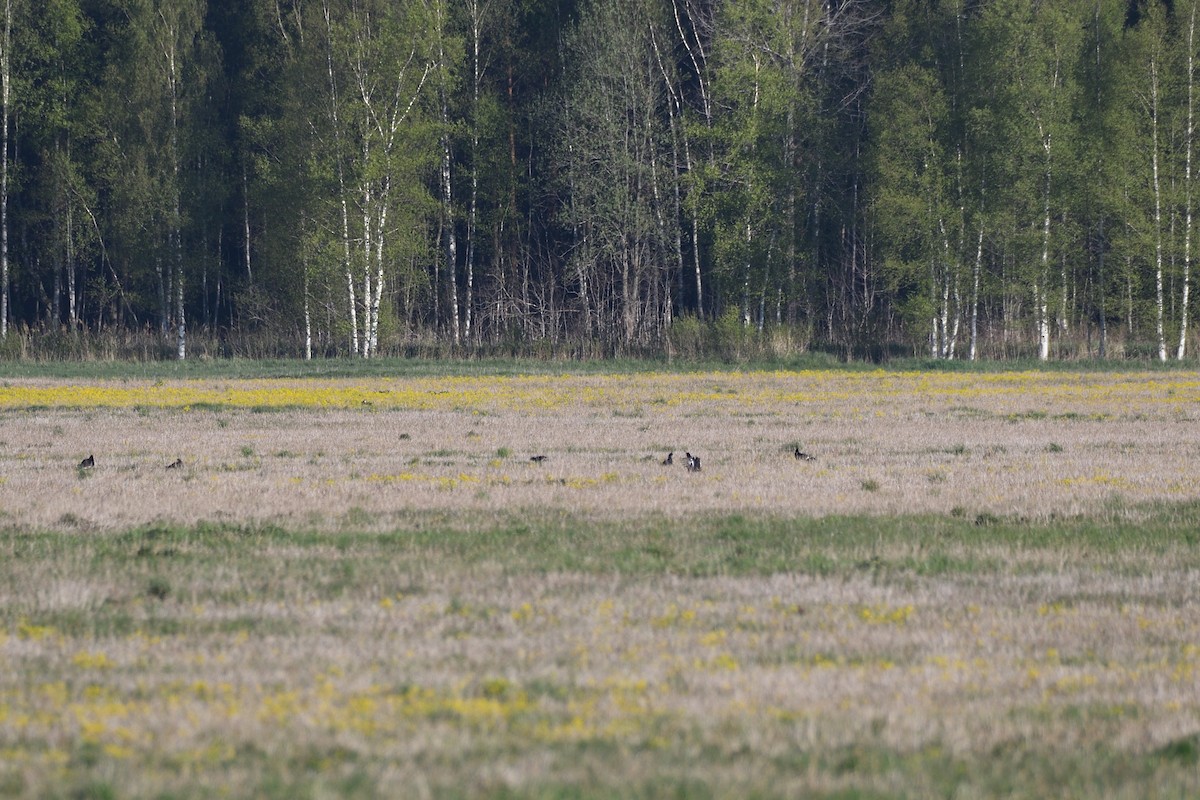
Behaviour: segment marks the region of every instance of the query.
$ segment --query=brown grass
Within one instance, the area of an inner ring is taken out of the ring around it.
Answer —
[[[1195,501],[1196,383],[1191,376],[949,376],[812,374],[493,379],[493,391],[433,380],[422,385],[422,402],[386,399],[412,388],[385,381],[329,387],[272,412],[237,405],[19,407],[0,390],[0,502],[7,528],[0,537],[0,796],[576,796],[1117,797],[1195,796],[1200,728],[1200,617],[1196,613],[1194,545],[1149,534],[1101,548],[1096,538],[1037,547],[1019,538],[1056,516],[1125,522],[1175,501]],[[527,544],[513,539],[513,558],[460,559],[453,536],[474,542],[516,519],[555,513],[575,525],[553,533],[586,552],[592,528],[635,547],[686,548],[700,520],[742,513],[725,547],[757,548],[757,518],[861,514],[852,544],[822,543],[835,565],[726,576],[516,567]],[[954,541],[897,537],[895,514],[969,520]],[[702,473],[658,464],[668,450],[702,455]],[[414,532],[431,519],[447,521],[440,541],[422,545]],[[929,547],[963,565],[942,570],[920,567]],[[988,513],[1026,526],[992,537]],[[819,457],[811,464],[791,457],[796,444]],[[232,527],[172,528],[205,520]],[[251,521],[282,523],[284,532],[254,527]],[[95,470],[75,467],[94,451]],[[368,407],[353,392],[378,393]],[[342,407],[315,407],[335,395]]]
[[[0,683],[0,737],[8,765],[0,774],[29,797],[56,791],[81,776],[108,781],[127,797],[198,788],[245,797],[317,785],[327,794],[356,776],[379,794],[398,784],[479,796],[565,785],[623,794],[691,782],[718,796],[785,796],[838,789],[925,796],[960,786],[976,796],[1120,796],[1101,789],[1079,791],[1058,781],[1113,781],[1112,790],[1131,789],[1161,769],[1154,755],[1196,734],[1200,623],[1192,612],[1194,575],[1176,571],[1120,581],[1091,570],[955,579],[782,574],[767,578],[642,579],[573,575],[507,575],[486,571],[374,572],[332,598],[321,587],[331,574],[313,571],[293,548],[267,548],[206,572],[202,583],[175,577],[167,600],[153,599],[124,570],[98,571],[85,552],[54,564],[49,588],[2,596],[6,612],[23,618],[0,641],[7,676]],[[1198,788],[1193,770],[1182,766],[1155,787]],[[114,612],[129,618],[129,631],[105,630]],[[366,568],[352,552],[324,556]],[[272,790],[266,774],[278,774],[283,785]]]
[[[75,524],[106,529],[157,520],[272,520],[290,524],[329,525],[353,508],[382,524],[411,509],[503,511],[550,507],[610,516],[726,511],[813,515],[939,513],[958,511],[1039,518],[1095,512],[1107,502],[1187,501],[1200,495],[1193,467],[1200,445],[1196,376],[1062,375],[953,375],[816,373],[742,375],[418,380],[419,391],[399,381],[326,382],[306,396],[296,382],[245,382],[252,404],[278,393],[291,404],[335,398],[344,408],[288,407],[265,414],[237,404],[237,381],[187,382],[186,389],[234,399],[229,405],[202,409],[172,406],[148,385],[122,381],[121,390],[163,405],[11,411],[4,416],[0,507],[19,525]],[[684,450],[702,455],[703,473],[689,475],[681,464]],[[98,467],[82,479],[75,470],[80,459],[94,451]],[[798,462],[790,456],[796,444],[819,457],[815,463]],[[680,466],[669,470],[658,463],[673,450]],[[185,469],[166,471],[163,466],[182,457]],[[70,386],[28,381],[67,394]],[[534,454],[548,455],[541,465],[527,460]]]

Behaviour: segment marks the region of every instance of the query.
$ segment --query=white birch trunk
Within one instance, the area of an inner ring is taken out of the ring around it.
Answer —
[[[11,33],[13,12],[11,0],[5,0],[3,28],[0,56],[0,338],[7,338],[9,311],[9,286],[10,282],[8,250],[9,150],[9,128],[11,85]]]
[[[361,186],[362,200],[362,267],[363,271],[362,282],[363,301],[365,306],[362,335],[362,350],[360,354],[363,358],[370,358],[372,351],[372,332],[374,328],[374,310],[372,284],[372,228],[371,224],[372,194],[369,182]],[[369,163],[369,147],[364,141],[363,148],[363,163]]]
[[[357,355],[359,351],[359,341],[357,317],[357,304],[353,276],[350,266],[349,251],[349,241],[348,236],[345,240],[347,251],[345,258],[345,275],[347,283],[347,292],[349,304],[349,319],[351,334],[351,340],[352,352]],[[345,200],[342,204],[344,218],[346,222],[346,213]]]
[[[180,160],[178,138],[179,119],[178,100],[179,81],[176,44],[179,32],[172,28],[161,11],[160,16],[167,32],[165,53],[170,93],[170,149],[172,162],[173,196],[172,240],[175,264],[175,289],[177,337],[176,348],[177,359],[181,361],[186,358],[186,324],[184,302],[184,285],[180,172]]]
[[[1167,358],[1167,354],[1164,329],[1163,256],[1161,209],[1161,197],[1158,160],[1158,66],[1156,57],[1152,57],[1150,65],[1151,79],[1151,89],[1150,108],[1152,127],[1152,174],[1154,201],[1156,306],[1156,329],[1159,360],[1165,362]]]
[[[65,211],[65,267],[67,282],[68,318],[72,331],[76,328],[78,321],[78,314],[74,243],[73,214],[74,203],[68,200]]]
[[[942,276],[938,326],[939,330],[938,357],[944,359],[949,358],[950,346],[950,278],[948,273],[943,272]]]
[[[405,104],[404,81],[417,52],[415,44],[396,79],[394,93],[382,92],[381,99],[374,94],[376,83],[368,65],[355,63],[356,78],[363,109],[369,122],[368,130],[363,132],[361,141],[364,167],[372,162],[372,158],[380,158],[385,166],[395,150],[398,133],[416,104],[427,79],[437,64],[431,61],[424,64],[422,73]],[[363,357],[377,356],[382,293],[385,280],[385,232],[390,200],[390,174],[385,168],[378,179],[363,177],[360,189],[363,199],[364,304],[366,317],[363,329]],[[377,221],[377,228],[372,232],[372,221]],[[376,273],[372,281],[372,267]]]
[[[959,281],[956,276],[953,282],[954,286],[953,291],[954,311],[952,322],[952,328],[948,340],[948,344],[945,356],[946,359],[951,360],[955,359],[955,352],[961,324],[961,297]]]
[[[937,357],[950,360],[953,356],[953,347],[954,339],[957,335],[957,319],[952,326],[951,318],[952,314],[951,291],[958,265],[954,264],[947,230],[944,219],[939,218],[938,224],[943,246],[943,257],[942,268],[939,275],[940,281],[940,295],[939,316],[940,338]]]
[[[186,322],[184,302],[184,285],[181,262],[178,269],[176,285],[177,327],[177,359],[183,361],[186,356]]]
[[[1051,225],[1050,194],[1052,173],[1050,164],[1051,148],[1049,134],[1043,134],[1043,139],[1046,162],[1044,178],[1043,209],[1043,244],[1041,260],[1041,279],[1034,284],[1033,291],[1036,308],[1039,344],[1039,361],[1049,361],[1050,326],[1048,310],[1049,256]]]
[[[460,344],[461,338],[457,278],[457,240],[453,216],[452,179],[451,168],[452,159],[449,138],[443,137],[442,148],[443,146],[441,173],[443,212],[445,219],[445,228],[446,268],[449,280],[451,307],[451,326],[453,341],[456,346]],[[448,109],[443,104],[443,120],[448,123]]]
[[[303,312],[305,336],[305,360],[312,360],[312,327],[310,305],[310,292],[309,267],[306,258],[303,267]]]
[[[244,243],[244,259],[247,281],[248,284],[253,284],[251,254],[251,237],[250,218],[248,194],[248,178],[245,166],[243,164],[243,221]]]
[[[972,283],[971,311],[969,360],[973,361],[977,360],[978,328],[978,311],[980,278],[983,249],[984,230],[981,225],[979,232],[976,256],[973,268]]]
[[[713,124],[713,114],[709,88],[704,69],[701,64],[706,65],[707,56],[704,52],[699,34],[694,36],[694,43],[685,30],[683,19],[679,6],[679,0],[672,0],[672,8],[677,30],[693,67],[698,83],[706,127],[711,129]],[[703,283],[701,265],[699,228],[695,213],[692,217],[692,234],[694,273],[697,303],[697,317],[704,319]],[[690,172],[692,168],[692,159],[686,135],[684,139],[685,157]],[[689,13],[687,17],[695,34],[696,28],[696,21]],[[710,145],[710,163],[714,160]]]
[[[447,78],[443,35],[445,26],[442,2],[438,2],[435,7],[437,22],[438,67],[441,79],[439,88],[442,120],[446,130],[442,137],[441,181],[446,255],[446,265],[449,281],[451,308],[451,328],[453,341],[456,347],[461,343],[460,317],[457,278],[457,240],[453,209],[452,153],[449,133],[450,121]]]
[[[312,333],[310,307],[310,300],[307,287],[307,275],[305,281],[305,289],[303,309],[305,332],[305,360],[312,360]]]
[[[1196,19],[1196,4],[1193,0],[1190,16],[1187,41],[1187,115],[1185,145],[1185,221],[1183,267],[1181,297],[1180,333],[1177,351],[1177,360],[1183,360],[1186,354],[1186,349],[1189,315],[1190,275],[1192,220],[1192,156],[1194,132],[1194,38]]]
[[[1070,283],[1066,263],[1066,257],[1064,253],[1060,260],[1060,271],[1061,291],[1059,312],[1057,324],[1060,335],[1068,334],[1070,330],[1069,310],[1071,303]],[[1066,224],[1065,214],[1062,220]]]
[[[323,7],[327,37],[327,71],[330,93],[330,112],[336,155],[336,168],[338,180],[341,218],[342,225],[343,269],[345,275],[347,290],[349,324],[351,340],[351,351],[357,355],[360,348],[357,314],[357,303],[352,264],[348,201],[344,168],[341,150],[341,131],[339,118],[337,85],[333,63],[333,32],[328,2]]]
[[[675,262],[680,279],[682,279],[684,264],[682,245],[682,200],[678,173],[680,168],[679,144],[682,113],[682,107],[670,73],[666,69],[653,26],[651,26],[651,38],[659,70],[663,78],[663,85],[670,99],[667,109],[672,155],[671,176],[673,211],[676,222],[672,227]],[[674,308],[672,300],[670,270],[664,277],[664,313],[663,322],[664,330],[668,330],[672,324]],[[662,219],[662,213],[660,209],[658,218]],[[658,183],[655,178],[656,196]]]
[[[378,352],[380,314],[381,310],[382,289],[384,284],[384,232],[386,223],[387,211],[387,204],[381,204],[379,214],[378,229],[376,233],[376,271],[374,293],[371,302],[371,316],[372,324],[370,342],[371,340],[371,356],[376,356]]]
[[[463,335],[469,341],[472,335],[474,298],[473,293],[479,177],[478,163],[480,142],[479,124],[480,90],[483,74],[480,45],[482,36],[483,16],[479,0],[470,0],[472,42],[472,91],[470,196],[466,231],[464,324]]]

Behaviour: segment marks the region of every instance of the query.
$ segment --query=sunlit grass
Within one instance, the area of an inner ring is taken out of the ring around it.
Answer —
[[[508,522],[496,527],[426,518],[386,535],[235,527],[158,527],[108,534],[7,532],[0,537],[0,661],[0,784],[15,796],[69,793],[100,783],[127,797],[186,791],[250,796],[337,793],[353,777],[364,797],[383,792],[398,777],[464,796],[534,795],[557,786],[586,797],[675,791],[720,796],[783,796],[831,785],[863,793],[1100,797],[1147,790],[1188,795],[1198,788],[1192,744],[1197,727],[1200,625],[1188,606],[1200,554],[1178,534],[1196,523],[1196,509],[1157,509],[1144,527],[1079,522],[1050,527],[998,522],[982,539],[969,521],[845,519],[803,522],[738,518],[600,526],[568,517]]]
[[[1091,373],[690,370],[677,372],[386,377],[372,374],[305,379],[7,379],[0,399],[0,797],[394,796],[398,786],[432,797],[1185,797],[1200,794],[1200,622],[1193,611],[1200,560],[1200,493],[1192,469],[1200,444],[1198,376],[1191,372]],[[704,456],[699,474],[681,466],[686,451]],[[96,467],[80,475],[79,460],[95,451]]]
[[[383,530],[408,509],[442,509],[450,513],[560,508],[618,517],[648,513],[676,515],[700,511],[803,515],[952,513],[1045,519],[1089,513],[1115,503],[1182,502],[1200,496],[1191,475],[1199,438],[1200,381],[1194,373],[911,372],[810,370],[736,373],[719,372],[283,380],[129,380],[86,384],[57,379],[13,379],[0,386],[0,420],[11,419],[0,455],[0,507],[24,522],[50,526],[67,514],[80,525],[103,528],[166,519],[190,523],[212,518],[214,509],[229,508],[234,518],[293,525],[336,521],[353,507]],[[700,454],[704,472],[692,475],[682,468],[684,452]],[[94,450],[99,458],[95,470],[64,472]],[[679,469],[664,469],[659,462],[674,450]],[[791,458],[800,442],[816,461]],[[164,472],[178,458],[184,470]]]
[[[58,379],[10,379],[0,386],[0,409],[246,409],[255,411],[300,409],[423,410],[486,411],[509,410],[557,410],[566,406],[610,408],[616,417],[645,417],[656,407],[669,408],[701,404],[719,409],[753,409],[780,403],[817,404],[825,411],[858,416],[872,410],[883,413],[917,395],[931,412],[1000,416],[1009,421],[1050,419],[1076,421],[1168,408],[1188,409],[1200,399],[1200,376],[1192,372],[1147,373],[961,372],[898,372],[879,370],[819,370],[744,372],[643,372],[620,375],[481,375],[351,379],[184,379],[71,381]],[[1002,413],[979,408],[979,403],[1018,402],[1021,408]]]

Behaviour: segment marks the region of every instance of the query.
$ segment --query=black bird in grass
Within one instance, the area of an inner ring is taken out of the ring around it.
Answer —
[[[530,461],[539,463],[545,461],[548,457],[545,455],[535,455],[530,458]]]
[[[815,461],[816,457],[812,455],[802,452],[797,445],[794,451],[794,456],[797,460],[808,461]]]
[[[79,465],[79,469],[88,469],[93,468],[95,464],[94,455],[90,455],[81,461]]]
[[[685,453],[687,461],[687,470],[691,472],[696,472],[701,471],[701,464],[700,457],[693,455],[689,453]]]
[[[177,458],[173,463],[167,465],[165,469],[175,469],[183,467],[183,463],[182,459]]]
[[[669,466],[673,465],[673,451],[660,463],[664,466]]]

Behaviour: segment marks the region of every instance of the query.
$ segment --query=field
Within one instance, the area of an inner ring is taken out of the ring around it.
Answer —
[[[148,797],[1188,797],[1200,795],[1200,376],[1195,373],[811,371],[783,372],[664,372],[249,378],[8,376],[0,391],[0,797]],[[684,469],[685,451],[701,456],[702,471]]]

